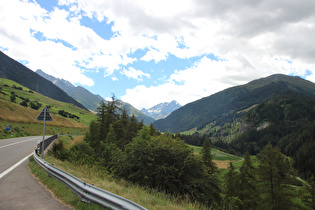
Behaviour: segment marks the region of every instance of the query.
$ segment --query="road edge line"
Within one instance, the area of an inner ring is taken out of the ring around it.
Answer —
[[[8,169],[2,173],[0,175],[0,179],[2,178],[13,170],[21,164],[32,155],[34,154],[32,153],[28,155],[14,165],[12,166]]]

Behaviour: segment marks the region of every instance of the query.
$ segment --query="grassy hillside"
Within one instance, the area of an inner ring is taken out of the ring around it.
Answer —
[[[4,53],[0,51],[0,76],[11,80],[17,82],[22,85],[31,89],[32,90],[56,100],[74,104],[83,109],[87,109],[81,104],[75,100],[62,90],[51,82],[40,76],[36,73],[29,69],[25,66],[4,54]]]
[[[42,133],[42,128],[43,122],[35,120],[43,108],[45,106],[49,107],[49,111],[53,119],[53,122],[46,122],[46,134],[69,133],[81,133],[86,131],[91,120],[95,119],[95,115],[72,104],[61,102],[42,95],[27,88],[11,80],[0,78],[1,85],[0,102],[0,138],[10,137],[12,132],[14,136],[41,135]],[[30,108],[30,103],[35,103],[40,106],[37,110]],[[70,114],[73,118],[61,116],[59,113],[61,110],[64,113]],[[5,128],[9,123],[12,128],[10,132],[6,132]],[[13,92],[15,96],[15,102],[11,102],[11,99]],[[24,101],[28,101],[26,105],[20,105]]]
[[[222,126],[227,123],[232,123],[236,117],[237,118],[244,116],[244,110],[249,110],[249,108],[265,102],[280,94],[281,92],[290,90],[291,91],[305,95],[309,97],[315,97],[315,84],[299,77],[295,77],[277,74],[251,82],[247,84],[230,88],[188,104],[175,111],[166,118],[158,121],[154,122],[154,126],[159,130],[165,132],[169,131],[172,132],[178,132],[187,131],[193,129],[201,130],[211,123],[217,125]]]

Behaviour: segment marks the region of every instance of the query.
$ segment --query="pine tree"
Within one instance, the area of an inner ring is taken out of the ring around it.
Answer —
[[[255,173],[255,169],[253,166],[249,153],[246,153],[244,157],[244,161],[240,169],[239,178],[238,196],[242,202],[242,204],[239,209],[254,209],[258,204],[257,205],[258,199],[258,195],[256,187],[257,181]]]
[[[106,104],[104,101],[101,101],[100,105],[97,109],[98,117],[97,119],[100,127],[100,141],[104,141],[109,131],[110,125],[114,123],[119,117],[118,111],[119,109],[118,102],[115,98],[115,96],[112,96],[112,101],[108,101]]]
[[[289,183],[291,183],[294,177],[292,173],[292,167],[287,157],[284,156],[277,147],[273,147],[269,144],[264,147],[260,154],[257,156],[259,163],[257,170],[258,173],[259,187],[261,191],[261,195],[262,201],[261,205],[266,209],[293,209],[297,206],[292,200],[295,196],[294,191]]]
[[[126,144],[127,144],[132,141],[133,138],[137,136],[139,126],[137,120],[133,114],[132,116],[129,123],[126,136]]]
[[[225,196],[223,204],[224,204],[223,209],[238,209],[238,208],[241,204],[241,202],[238,196],[239,195],[238,192],[239,182],[238,171],[237,173],[231,161],[228,165],[228,171],[225,175],[224,177],[225,183]]]
[[[213,161],[213,155],[211,153],[211,144],[208,138],[204,142],[203,147],[201,151],[201,154],[203,162],[206,165],[207,171],[210,175],[211,174],[215,172],[217,168],[214,162]]]
[[[111,123],[109,131],[106,137],[105,142],[107,144],[116,144],[117,140],[117,138],[112,124]]]
[[[114,129],[116,134],[117,140],[116,144],[117,144],[118,148],[119,147],[123,150],[126,144],[127,144],[126,135],[127,137],[127,132],[129,121],[129,117],[126,110],[124,109],[123,109],[119,120],[117,120],[114,124]]]

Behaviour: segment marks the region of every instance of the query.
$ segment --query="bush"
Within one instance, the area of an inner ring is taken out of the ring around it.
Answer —
[[[52,148],[52,152],[55,158],[60,159],[62,161],[63,161],[69,158],[69,152],[65,149],[62,141],[58,141],[58,143],[54,143],[53,147]]]
[[[33,109],[38,110],[41,106],[42,104],[37,101],[31,101],[30,103],[30,107]]]
[[[25,100],[24,100],[19,104],[22,106],[27,107],[28,105],[27,101]]]
[[[155,137],[150,136],[150,130],[148,127],[144,127],[133,140],[130,144],[127,145],[125,151],[120,159],[119,163],[115,164],[116,174],[125,179],[146,187],[155,188],[161,191],[176,195],[189,195],[192,200],[197,200],[211,206],[213,201],[219,202],[220,198],[219,194],[220,190],[217,184],[216,178],[212,175],[207,173],[206,167],[200,157],[193,154],[193,150],[180,139],[173,139],[171,135],[163,135]]]
[[[80,142],[72,146],[70,149],[69,161],[76,164],[81,165],[85,164],[89,166],[93,166],[95,163],[95,159],[94,157],[95,153],[93,149],[88,143],[84,142]]]

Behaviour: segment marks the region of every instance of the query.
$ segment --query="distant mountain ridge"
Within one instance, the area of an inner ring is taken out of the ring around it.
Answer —
[[[0,76],[17,82],[22,85],[41,94],[54,99],[57,100],[68,103],[71,103],[83,109],[87,110],[87,108],[67,94],[67,93],[60,88],[55,85],[50,81],[42,77],[25,66],[6,55],[0,51]]]
[[[96,95],[92,93],[86,89],[80,86],[75,86],[68,81],[61,79],[55,78],[54,76],[46,74],[42,70],[38,69],[36,73],[50,81],[57,86],[63,90],[70,96],[82,104],[90,110],[95,111],[98,106],[99,106],[101,101],[104,100],[101,96],[97,95]]]
[[[181,107],[181,105],[176,101],[174,100],[170,102],[161,103],[154,106],[148,109],[142,108],[140,111],[148,116],[149,116],[154,119],[157,120],[161,119],[166,117],[174,111]]]
[[[99,106],[101,101],[105,101],[106,100],[99,95],[96,95],[92,93],[83,87],[79,86],[75,86],[68,81],[67,81],[63,79],[59,79],[45,73],[41,70],[37,70],[36,73],[45,78],[49,80],[54,84],[61,88],[63,90],[69,95],[81,103],[89,109],[93,111],[97,111],[96,110]],[[143,120],[144,124],[148,125],[156,120],[144,114],[138,110],[128,103],[121,101],[120,100],[121,106],[121,108],[126,110],[128,115],[131,116],[134,114],[136,118],[139,122]]]
[[[311,82],[295,76],[288,76],[280,74],[276,74],[268,77],[255,80],[246,84],[230,88],[188,104],[178,109],[164,119],[154,122],[154,126],[161,131],[179,132],[183,131],[187,131],[194,128],[201,129],[205,126],[211,123],[214,123],[222,125],[233,122],[233,118],[242,115],[242,111],[247,109],[254,105],[257,105],[269,100],[280,93],[288,90],[305,95],[309,97],[315,97],[315,84]]]

